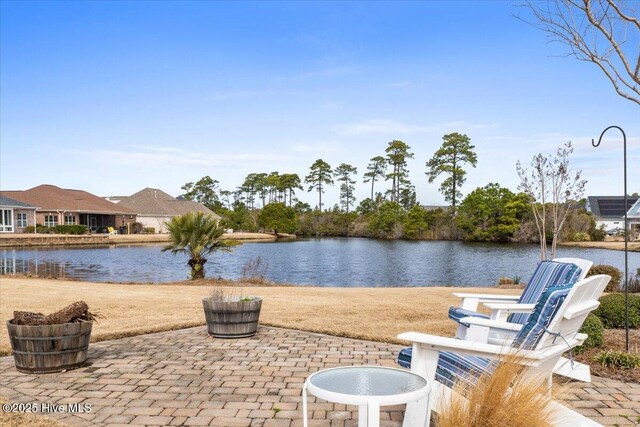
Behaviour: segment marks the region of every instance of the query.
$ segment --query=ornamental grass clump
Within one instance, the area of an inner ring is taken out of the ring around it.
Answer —
[[[513,354],[505,357],[498,365],[494,372],[483,374],[476,383],[470,385],[464,381],[457,381],[450,398],[440,398],[437,409],[437,427],[530,427],[534,421],[537,427],[552,427],[551,399],[548,385],[545,378],[525,375],[518,354]]]
[[[268,282],[266,275],[269,269],[269,264],[263,260],[261,256],[257,256],[257,257],[249,259],[244,265],[241,270],[241,274],[240,281],[255,284],[267,284]]]

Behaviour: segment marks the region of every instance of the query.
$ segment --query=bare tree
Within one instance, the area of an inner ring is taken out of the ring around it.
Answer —
[[[534,157],[531,163],[531,171],[524,169],[518,160],[516,166],[517,172],[521,180],[519,189],[529,195],[539,235],[541,260],[547,259],[547,227],[550,226],[553,237],[550,258],[556,258],[556,250],[559,236],[571,208],[582,198],[587,181],[581,178],[581,169],[574,173],[570,170],[569,157],[574,151],[570,141],[557,150],[555,157],[551,155],[539,154]]]
[[[547,0],[546,2],[528,1],[523,5],[533,13],[533,19],[519,14],[518,18],[548,33],[550,42],[559,42],[567,46],[569,50],[566,56],[572,56],[579,60],[595,64],[608,78],[620,96],[640,105],[640,2],[620,0]]]

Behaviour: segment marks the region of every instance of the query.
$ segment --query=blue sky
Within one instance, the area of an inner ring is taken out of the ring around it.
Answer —
[[[383,153],[388,141],[399,138],[411,146],[416,158],[409,161],[410,176],[420,201],[425,204],[444,204],[436,183],[428,184],[424,165],[441,143],[443,134],[456,131],[468,134],[478,153],[478,167],[469,171],[464,193],[494,181],[515,190],[518,183],[514,162],[528,163],[537,152],[549,152],[570,139],[576,147],[573,166],[583,170],[589,195],[622,194],[622,155],[620,137],[613,132],[598,150],[589,144],[609,124],[622,125],[629,137],[630,191],[640,191],[640,107],[618,96],[596,66],[557,56],[561,47],[547,44],[544,33],[512,17],[519,9],[507,2],[349,3],[81,2],[2,2],[0,20],[0,176],[2,189],[25,189],[43,183],[87,190],[102,196],[130,194],[150,185],[178,196],[182,184],[210,174],[225,189],[235,189],[249,172],[295,172],[304,177],[314,159],[323,158],[333,166],[345,161],[359,167],[358,200],[368,196],[369,186],[360,182],[369,158]],[[304,191],[297,196],[313,205],[317,195]],[[330,206],[338,200],[335,187],[324,198]]]

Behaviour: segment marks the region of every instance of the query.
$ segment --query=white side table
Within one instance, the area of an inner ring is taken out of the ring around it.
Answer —
[[[331,402],[359,406],[358,427],[379,427],[380,406],[404,404],[417,401],[426,414],[428,407],[430,385],[425,378],[409,371],[393,368],[373,366],[354,366],[334,368],[319,371],[309,376],[306,380],[303,387],[303,426],[308,427],[307,393]]]

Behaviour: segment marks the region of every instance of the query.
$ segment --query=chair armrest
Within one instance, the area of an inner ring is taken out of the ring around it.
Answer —
[[[519,364],[530,366],[536,366],[553,357],[561,355],[568,350],[567,344],[563,342],[546,348],[541,350],[530,350],[514,349],[508,346],[500,346],[492,344],[473,342],[452,338],[431,335],[415,332],[407,332],[396,336],[400,339],[413,342],[415,348],[416,345],[420,348],[437,352],[450,351],[463,354],[472,355],[494,359],[502,359],[504,356],[516,354]],[[569,347],[572,348],[580,343],[574,339],[571,339]]]
[[[498,330],[514,332],[519,332],[522,328],[523,325],[481,318],[472,317],[462,318],[461,321],[466,324],[492,328],[490,329],[494,330]]]
[[[570,307],[569,306],[566,310],[563,317],[569,320],[582,315],[590,312],[596,309],[600,305],[600,301],[590,301]]]
[[[480,300],[480,302],[494,300],[498,302],[502,301],[506,302],[507,301],[518,300],[520,297],[520,295],[512,295],[490,294],[483,294],[461,293],[453,293],[454,296],[465,299],[466,298],[475,298]]]
[[[479,303],[484,302],[494,302],[498,303],[503,302],[516,302],[520,297],[516,295],[483,294],[459,293],[453,293],[453,295],[462,299],[461,305],[460,306],[461,308],[473,311],[477,311],[477,307]]]
[[[510,313],[532,313],[535,307],[535,304],[529,304],[507,303],[484,303],[484,305],[493,311],[497,311],[498,310]]]

